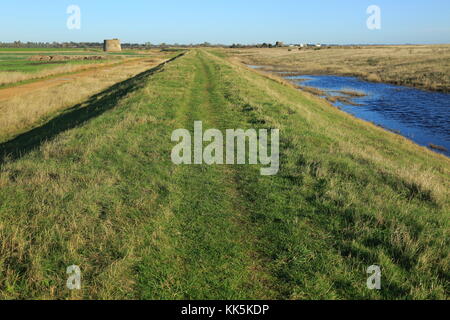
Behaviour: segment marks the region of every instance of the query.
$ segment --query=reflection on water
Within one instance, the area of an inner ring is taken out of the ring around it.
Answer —
[[[387,129],[397,132],[423,146],[428,146],[432,144],[445,147],[448,151],[436,151],[450,156],[450,94],[432,92],[388,84],[365,82],[353,77],[331,76],[307,76],[286,77],[292,80],[298,80],[302,85],[317,88],[325,91],[331,96],[342,95],[336,91],[345,90],[363,92],[367,96],[359,97],[351,97],[352,101],[360,106],[355,106],[340,102],[332,103],[341,109],[358,117],[375,123]]]

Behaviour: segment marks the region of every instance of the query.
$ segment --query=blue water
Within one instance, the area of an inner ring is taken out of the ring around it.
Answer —
[[[299,84],[324,90],[331,95],[343,95],[334,91],[345,90],[350,90],[362,92],[368,95],[363,97],[349,98],[361,106],[354,106],[337,102],[334,105],[359,118],[369,121],[400,134],[423,146],[428,146],[432,144],[444,147],[449,151],[435,151],[450,156],[450,94],[440,93],[381,83],[371,83],[353,77],[331,76],[307,76],[286,77],[292,80],[298,80]]]

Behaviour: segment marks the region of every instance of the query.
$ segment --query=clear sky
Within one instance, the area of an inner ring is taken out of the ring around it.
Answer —
[[[107,38],[119,38],[124,42],[178,43],[183,44],[206,42],[230,44],[235,43],[254,43],[283,41],[287,43],[334,43],[338,44],[361,43],[450,43],[450,0],[261,0],[83,0],[2,0],[0,6],[0,42],[9,42],[17,40],[50,42],[81,41],[99,42]],[[78,5],[81,10],[81,30],[68,30],[66,23],[69,16],[66,12],[68,5]],[[370,5],[378,5],[381,10],[381,30],[368,30],[366,23],[369,16],[366,11]]]

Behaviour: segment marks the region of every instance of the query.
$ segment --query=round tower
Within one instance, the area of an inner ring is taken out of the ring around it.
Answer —
[[[118,52],[122,51],[121,44],[119,39],[113,39],[111,40],[104,40],[104,48],[103,48],[105,52]]]

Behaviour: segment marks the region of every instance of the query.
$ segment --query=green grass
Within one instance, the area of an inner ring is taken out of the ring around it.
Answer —
[[[46,69],[50,69],[65,65],[79,65],[96,64],[106,61],[102,60],[80,60],[66,61],[62,61],[55,63],[50,63],[35,61],[29,61],[27,57],[4,57],[0,56],[0,72],[14,72],[35,73]]]
[[[203,50],[194,50],[166,65],[119,84],[58,116],[42,126],[0,145],[0,157],[3,161],[0,172],[0,298],[195,299],[423,299],[449,299],[449,160],[395,135],[345,114],[317,98],[307,95],[276,79],[267,78]],[[277,176],[264,177],[259,174],[259,166],[174,166],[170,159],[172,131],[181,128],[193,129],[194,120],[203,120],[204,129],[259,128],[279,128],[281,132],[281,170]],[[78,264],[83,272],[82,291],[73,293],[65,289],[66,266]],[[382,291],[371,291],[366,288],[366,268],[374,264],[382,266]]]
[[[99,64],[110,62],[116,62],[109,66],[117,66],[127,61],[128,60],[118,58],[116,54],[108,54],[105,60],[81,60],[63,61],[55,63],[28,61],[30,55],[24,56],[20,56],[20,54],[10,55],[4,55],[0,54],[0,73],[3,72],[5,77],[9,78],[8,72],[20,72],[28,75],[29,79],[7,83],[0,84],[0,89],[8,88],[38,81],[47,80],[63,76],[68,76],[76,73],[79,71],[64,72],[57,67],[68,65],[74,66],[78,65]],[[156,57],[152,54],[130,54],[126,52],[123,55],[130,58],[151,58]],[[167,54],[156,56],[159,58],[170,59],[179,54],[179,53],[165,53]],[[48,70],[52,73],[42,75],[38,72]]]
[[[25,51],[21,52],[4,52],[0,51],[0,57],[12,56],[13,57],[23,57],[21,58],[28,57],[36,56],[53,55],[60,55],[69,56],[80,55],[84,56],[95,55],[104,54],[103,52],[87,51],[69,52],[68,50],[67,52],[63,51],[62,52],[56,51],[44,51],[46,50],[39,52],[29,52]]]
[[[85,49],[75,48],[0,48],[0,52],[31,52],[40,51],[38,52],[45,51],[51,52],[58,51],[56,52],[62,51],[60,52],[69,51],[85,51]],[[90,49],[87,51],[91,51]]]
[[[2,50],[0,47],[0,72],[14,72],[35,73],[47,69],[57,68],[58,66],[67,65],[75,65],[94,64],[104,62],[106,60],[78,60],[50,62],[31,61],[28,59],[35,55],[40,55],[44,56],[53,55],[62,55],[67,56],[80,55],[84,56],[95,55],[99,55],[99,52],[86,52],[79,50],[76,52],[64,52],[64,50],[60,50],[48,51],[47,49],[43,49],[45,52],[32,53],[41,49],[20,50],[21,52],[10,53],[14,50]],[[140,54],[134,51],[123,51],[125,52],[113,53],[106,53],[101,52],[102,55],[105,54],[107,59],[116,59],[120,56],[138,58],[152,56],[147,54]]]

